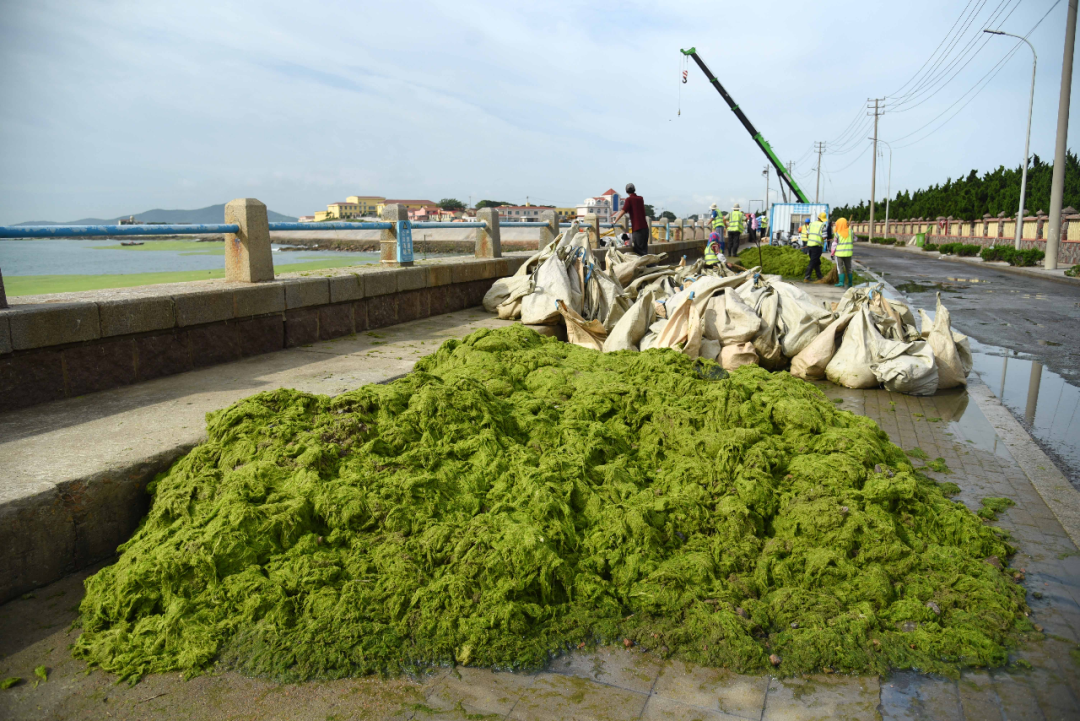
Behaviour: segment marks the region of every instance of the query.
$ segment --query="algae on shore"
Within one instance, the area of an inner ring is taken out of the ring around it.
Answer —
[[[208,439],[154,481],[152,509],[116,562],[87,579],[75,656],[129,680],[165,670],[198,673],[221,661],[250,674],[296,679],[397,672],[454,663],[501,668],[534,668],[577,644],[627,639],[658,654],[743,672],[797,673],[825,667],[868,674],[904,667],[955,675],[962,666],[1002,666],[1016,633],[1026,628],[1024,590],[985,558],[1013,553],[1003,533],[942,493],[871,420],[838,409],[811,383],[749,365],[717,381],[703,364],[671,350],[601,353],[559,342],[517,325],[447,341],[405,378],[328,398],[287,390],[260,393],[208,416]],[[771,653],[784,659],[778,670],[769,663]]]

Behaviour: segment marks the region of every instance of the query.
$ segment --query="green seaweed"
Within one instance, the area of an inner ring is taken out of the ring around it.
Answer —
[[[977,513],[979,517],[989,520],[997,520],[997,514],[1002,512],[1015,505],[1015,502],[1008,498],[1002,497],[988,497],[981,500],[982,507]]]
[[[936,472],[949,474],[951,471],[943,458],[939,457],[926,462],[926,468],[927,468]]]
[[[18,684],[22,680],[21,677],[8,677],[0,681],[0,690],[6,690]]]
[[[908,457],[926,461],[930,457],[920,448],[914,448],[905,452]]]
[[[727,376],[672,350],[599,354],[514,325],[446,342],[402,379],[329,398],[290,390],[264,392],[208,415],[208,439],[151,482],[152,508],[115,563],[87,579],[75,656],[128,680],[167,670],[197,675],[217,663],[254,675],[294,680],[409,671],[456,663],[506,669],[543,667],[552,657],[583,644],[622,642],[663,656],[742,672],[799,673],[827,667],[839,672],[881,673],[895,667],[956,675],[962,666],[1002,666],[1027,623],[1024,589],[987,557],[1006,558],[1014,552],[1005,537],[920,474],[872,420],[838,409],[814,384],[749,365]]]

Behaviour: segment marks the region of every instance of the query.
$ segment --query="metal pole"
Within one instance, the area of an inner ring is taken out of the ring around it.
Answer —
[[[769,203],[770,199],[769,194],[769,180],[770,178],[769,167],[767,164],[764,169],[764,174],[766,179],[765,208],[766,217],[769,218]],[[771,243],[771,235],[772,231],[770,226],[769,233],[770,231],[770,245]]]
[[[869,238],[874,238],[874,225],[876,182],[877,139],[878,134],[879,102],[880,99],[873,99],[874,107],[873,111],[874,121],[874,126],[872,158],[872,169],[871,192],[869,222]]]
[[[1037,55],[1033,46],[1025,37],[997,30],[984,29],[984,33],[1012,37],[1027,43],[1033,54],[1033,62],[1032,77],[1029,101],[1029,110],[1022,169],[1021,189],[1014,244],[1015,250],[1021,250],[1022,233],[1026,195],[1026,185],[1029,156],[1032,115],[1037,61]]]
[[[891,144],[883,140],[879,140],[879,142],[886,144],[890,152],[889,168],[888,173],[887,188],[886,211],[884,233],[884,237],[889,237],[889,211],[891,199],[891,175],[892,153]]]
[[[1053,170],[1050,206],[1050,218],[1044,267],[1051,270],[1056,269],[1061,230],[1061,217],[1066,159],[1066,149],[1073,63],[1077,17],[1077,0],[1069,0],[1058,116],[1057,137]]]
[[[821,156],[825,149],[825,142],[815,142],[815,148],[818,152],[817,175],[815,195],[815,203],[819,203],[820,185],[821,163]]]

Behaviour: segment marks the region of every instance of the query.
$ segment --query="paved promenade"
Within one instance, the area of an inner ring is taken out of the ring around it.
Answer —
[[[924,398],[819,385],[845,409],[871,417],[905,450],[921,449],[929,458],[943,458],[950,472],[928,474],[961,486],[961,500],[974,509],[987,496],[1007,496],[1017,503],[996,522],[1012,534],[1019,549],[1011,564],[1023,572],[1033,619],[1042,632],[1015,652],[1012,665],[1002,669],[966,671],[956,680],[903,672],[884,677],[821,675],[782,679],[769,676],[747,676],[658,659],[633,649],[607,648],[557,659],[543,673],[515,674],[465,668],[447,669],[423,679],[355,679],[294,685],[247,678],[229,672],[183,681],[178,674],[150,676],[135,686],[115,685],[113,678],[72,659],[68,648],[79,632],[71,627],[88,569],[0,607],[0,676],[32,679],[35,666],[49,668],[49,681],[36,687],[26,682],[0,694],[0,718],[27,719],[117,718],[238,719],[635,719],[1080,719],[1080,554],[1075,541],[1069,484],[975,375],[970,389]],[[40,465],[75,463],[64,453],[73,434],[86,432],[114,454],[175,432],[187,443],[200,439],[202,413],[256,391],[286,385],[327,393],[399,375],[445,338],[463,335],[480,326],[502,324],[475,309],[232,364],[36,409],[39,417],[4,426],[0,463],[11,464],[3,449],[13,443],[35,443]],[[819,296],[830,299],[834,290],[817,286]],[[151,417],[166,425],[156,429],[145,425]],[[31,473],[29,456],[20,462]]]

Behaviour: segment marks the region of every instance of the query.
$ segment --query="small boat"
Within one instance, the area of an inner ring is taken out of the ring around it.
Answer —
[[[121,241],[121,246],[141,246],[145,243],[141,241]]]

